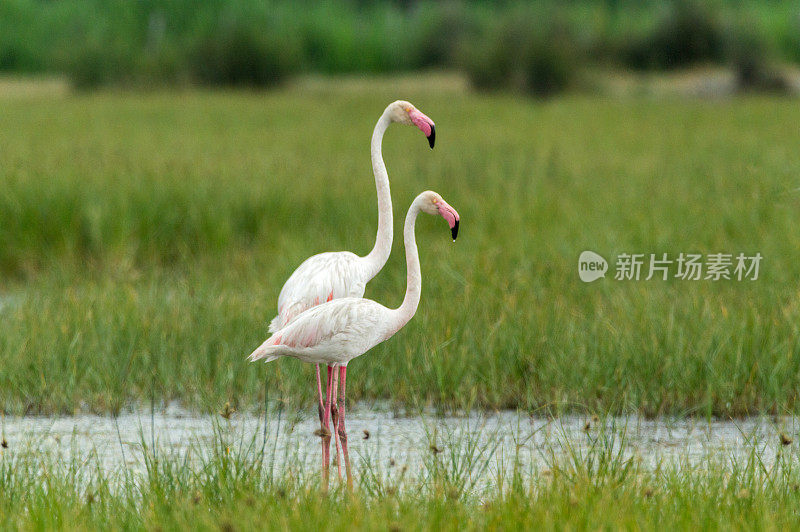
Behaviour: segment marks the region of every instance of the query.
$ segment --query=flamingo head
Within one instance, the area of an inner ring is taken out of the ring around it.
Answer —
[[[431,191],[426,191],[419,195],[420,209],[428,214],[441,216],[447,221],[450,228],[453,241],[457,239],[460,217],[456,210],[447,203],[438,193]]]
[[[424,133],[428,140],[431,149],[435,143],[435,125],[433,121],[408,101],[398,100],[389,105],[387,109],[391,121],[414,126],[418,128]]]

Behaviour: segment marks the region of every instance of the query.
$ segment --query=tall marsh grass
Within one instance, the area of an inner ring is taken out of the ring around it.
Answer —
[[[312,405],[312,368],[292,360],[252,366],[243,359],[264,337],[283,281],[308,255],[327,250],[369,251],[376,230],[375,195],[367,147],[374,121],[390,100],[408,98],[437,121],[437,147],[432,152],[416,130],[395,126],[384,140],[397,224],[414,195],[427,188],[439,191],[462,214],[462,233],[454,245],[440,219],[421,218],[417,231],[424,280],[422,302],[416,317],[394,338],[352,362],[347,394],[353,400],[388,399],[397,406],[449,408],[478,407],[714,415],[796,412],[797,407],[800,307],[795,286],[800,274],[800,252],[794,242],[798,224],[797,105],[780,99],[746,98],[713,102],[566,98],[540,104],[429,87],[423,77],[417,90],[399,95],[389,87],[344,93],[328,88],[268,93],[96,94],[56,100],[6,100],[0,122],[0,262],[2,297],[0,311],[0,406],[10,412],[114,411],[132,402],[179,399],[189,407],[261,405],[266,376],[269,389],[294,405]],[[761,253],[764,257],[758,281],[615,281],[612,276],[618,253]],[[406,286],[402,242],[397,234],[390,262],[368,287],[367,296],[389,306],[399,305]],[[577,258],[587,248],[612,262],[607,278],[586,285],[578,279]]]

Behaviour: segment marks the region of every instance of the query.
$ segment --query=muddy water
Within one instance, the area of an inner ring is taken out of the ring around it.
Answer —
[[[347,421],[351,458],[358,471],[368,466],[376,473],[388,475],[404,469],[411,475],[421,474],[432,459],[451,467],[471,463],[476,474],[492,476],[516,463],[531,472],[545,470],[571,454],[585,456],[604,442],[626,459],[640,460],[646,466],[702,467],[711,460],[728,464],[744,460],[755,452],[766,465],[773,463],[783,447],[794,449],[798,442],[781,443],[781,434],[795,441],[800,424],[796,418],[752,418],[735,421],[678,420],[668,419],[646,420],[634,416],[593,420],[585,417],[537,418],[514,412],[505,412],[454,417],[419,417],[395,416],[389,411],[362,405],[348,410]],[[320,440],[313,432],[320,427],[318,420],[307,413],[270,412],[265,432],[263,416],[234,413],[228,420],[218,416],[199,416],[174,406],[152,413],[148,410],[123,414],[116,418],[87,415],[68,417],[3,417],[2,431],[9,448],[4,452],[32,452],[55,456],[62,460],[90,460],[108,472],[143,471],[143,448],[155,446],[161,453],[181,457],[206,455],[219,438],[236,451],[250,446],[259,452],[263,447],[277,470],[288,467],[313,472],[319,468]]]

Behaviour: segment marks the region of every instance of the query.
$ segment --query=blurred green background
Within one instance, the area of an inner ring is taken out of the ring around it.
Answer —
[[[602,67],[641,70],[667,70],[702,64],[732,67],[741,86],[779,90],[787,85],[774,65],[800,62],[800,15],[796,1],[678,0],[674,1],[586,0],[519,2],[458,1],[430,2],[403,0],[329,2],[233,0],[138,0],[5,0],[0,6],[0,72],[64,73],[79,87],[106,85],[144,86],[190,84],[271,86],[296,73],[388,73],[432,68],[465,71],[477,87],[510,89],[545,95],[575,86],[590,85],[583,74],[587,68]]]

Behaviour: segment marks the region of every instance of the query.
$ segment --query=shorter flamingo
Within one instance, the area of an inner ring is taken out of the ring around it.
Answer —
[[[457,212],[435,192],[427,191],[417,196],[410,206],[405,221],[404,234],[407,268],[407,287],[403,303],[396,309],[390,309],[370,299],[350,297],[332,300],[304,311],[288,324],[275,332],[248,357],[250,361],[262,360],[269,362],[284,356],[292,357],[304,362],[328,365],[328,376],[323,418],[323,427],[329,431],[333,400],[337,396],[335,373],[337,367],[340,384],[338,392],[338,408],[333,409],[335,434],[337,438],[337,451],[340,443],[345,462],[348,488],[352,488],[352,479],[345,427],[345,393],[347,365],[350,360],[365,353],[374,346],[390,338],[414,316],[421,297],[421,273],[415,235],[415,222],[419,212],[442,216],[449,224],[453,240],[457,237],[460,217]]]

